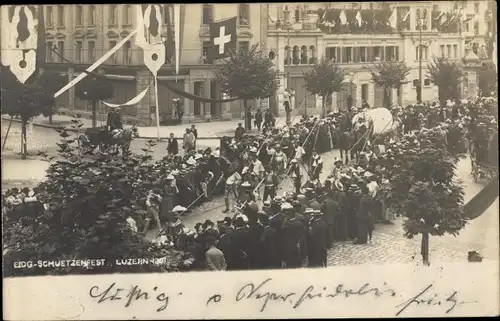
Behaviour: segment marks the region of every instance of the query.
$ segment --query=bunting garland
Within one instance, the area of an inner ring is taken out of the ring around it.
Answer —
[[[108,103],[104,101],[100,101],[104,104],[110,107],[114,107],[131,106],[136,104],[140,102],[144,97],[148,91],[150,87],[150,85],[140,93],[137,96],[122,104],[118,104]]]

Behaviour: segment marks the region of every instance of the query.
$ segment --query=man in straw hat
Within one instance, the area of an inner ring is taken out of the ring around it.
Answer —
[[[311,216],[312,216],[309,223],[308,244],[308,253],[309,267],[327,267],[327,249],[329,242],[328,231],[328,227],[326,223],[322,218],[323,214],[320,210],[314,210]]]

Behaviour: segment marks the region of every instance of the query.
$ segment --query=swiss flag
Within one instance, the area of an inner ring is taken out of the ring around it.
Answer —
[[[209,48],[208,53],[209,58],[214,59],[220,59],[228,57],[230,51],[236,51],[237,33],[236,35],[237,27],[237,18],[235,17],[219,22],[215,22],[210,25],[210,36],[211,48]]]

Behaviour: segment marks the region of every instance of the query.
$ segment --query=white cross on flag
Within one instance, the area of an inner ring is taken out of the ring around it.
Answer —
[[[208,51],[208,55],[213,59],[220,59],[228,57],[230,51],[236,51],[236,41],[237,37],[236,32],[236,28],[237,18],[235,17],[219,22],[215,22],[210,25],[210,39],[212,47]]]

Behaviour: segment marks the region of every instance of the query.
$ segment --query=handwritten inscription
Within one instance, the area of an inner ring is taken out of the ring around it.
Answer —
[[[147,301],[153,298],[161,304],[156,311],[161,312],[167,308],[169,304],[170,298],[166,293],[158,291],[158,287],[154,286],[152,292],[143,291],[137,284],[130,289],[120,288],[116,286],[116,283],[113,283],[103,291],[98,286],[94,286],[90,289],[89,294],[92,298],[98,299],[96,303],[103,303],[107,301],[125,300],[125,307],[129,307],[133,303],[139,301]],[[177,294],[182,296],[182,293]]]
[[[259,302],[259,311],[263,313],[270,304],[284,304],[294,309],[306,307],[307,302],[322,300],[346,300],[353,297],[363,297],[369,300],[380,299],[381,304],[387,304],[395,300],[395,316],[400,316],[412,310],[435,307],[439,309],[436,314],[448,314],[460,305],[478,302],[476,301],[460,301],[458,292],[454,290],[448,293],[438,292],[434,284],[430,284],[414,295],[407,299],[401,294],[397,294],[395,289],[389,286],[385,282],[380,285],[365,283],[358,286],[350,286],[341,283],[331,287],[310,285],[294,291],[278,291],[274,290],[283,288],[283,284],[274,282],[272,278],[268,278],[261,282],[249,282],[245,284],[235,293],[228,295],[221,293],[212,293],[205,301],[206,306],[225,304],[234,304],[255,301]],[[137,302],[156,301],[160,304],[155,312],[165,311],[171,302],[172,296],[159,290],[157,286],[148,291],[137,285],[126,288],[120,287],[113,283],[107,287],[94,286],[89,290],[89,294],[98,304],[123,300],[124,306],[128,307]],[[187,302],[180,302],[180,307]],[[182,292],[176,295],[181,296]],[[190,302],[191,305],[197,302]]]
[[[347,298],[351,296],[361,296],[370,295],[375,297],[388,296],[395,296],[396,292],[392,289],[385,286],[385,284],[382,288],[371,286],[368,282],[356,289],[351,289],[347,288],[342,284],[337,285],[333,291],[325,287],[320,288],[310,285],[302,291],[298,292],[285,292],[279,293],[268,290],[271,280],[273,279],[269,278],[259,284],[249,283],[245,284],[237,293],[235,299],[238,302],[244,300],[262,300],[261,313],[265,310],[270,301],[292,304],[293,309],[297,309],[308,300],[323,299],[332,299],[338,297]]]
[[[459,301],[457,297],[458,297],[458,292],[454,290],[451,294],[443,296],[439,294],[432,291],[434,285],[430,284],[417,294],[404,302],[395,307],[399,309],[395,316],[400,316],[404,312],[408,310],[409,308],[418,306],[423,307],[430,307],[435,306],[443,307],[445,314],[448,314],[452,311],[459,305],[478,302],[476,301]]]

